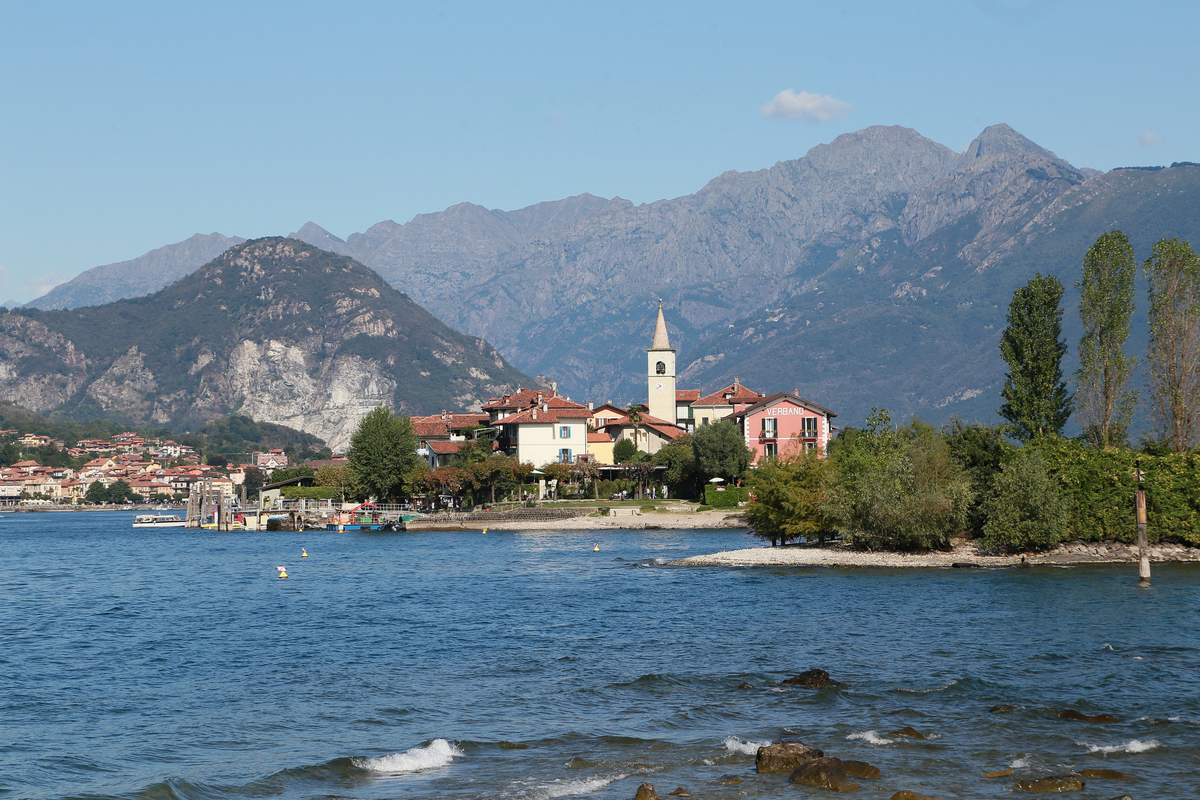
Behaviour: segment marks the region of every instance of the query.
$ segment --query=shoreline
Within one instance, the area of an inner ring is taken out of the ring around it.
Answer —
[[[1137,564],[1137,546],[1119,543],[1069,543],[1044,552],[997,556],[981,554],[973,544],[960,544],[949,551],[913,554],[859,551],[831,547],[813,548],[792,546],[747,548],[689,557],[670,562],[669,566],[688,567],[840,567],[883,568],[1007,568],[1025,566],[1062,566],[1123,563]],[[1177,544],[1156,544],[1149,547],[1151,563],[1200,563],[1200,548]]]
[[[408,523],[408,530],[416,532],[435,531],[478,531],[484,529],[500,531],[533,531],[630,530],[737,529],[748,529],[740,514],[724,511],[699,511],[627,513],[605,516],[582,515],[552,520],[466,520],[456,523],[439,520],[423,524],[420,519]]]

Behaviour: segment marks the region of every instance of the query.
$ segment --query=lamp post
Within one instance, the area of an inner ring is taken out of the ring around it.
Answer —
[[[1145,474],[1141,467],[1139,458],[1136,467],[1136,478],[1137,482],[1136,501],[1137,542],[1139,562],[1139,587],[1150,587],[1150,565],[1147,540],[1147,507],[1144,480]]]

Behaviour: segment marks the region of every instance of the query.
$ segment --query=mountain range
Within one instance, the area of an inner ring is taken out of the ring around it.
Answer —
[[[464,203],[402,224],[386,220],[342,240],[310,221],[293,237],[359,260],[450,325],[490,341],[526,373],[553,376],[571,394],[597,399],[644,400],[644,355],[657,298],[663,298],[682,369],[679,385],[710,389],[737,377],[761,390],[797,389],[854,422],[878,405],[929,419],[993,417],[1003,372],[997,345],[1011,291],[1037,272],[1055,274],[1067,287],[1067,338],[1078,338],[1075,285],[1085,249],[1101,232],[1119,227],[1128,233],[1140,258],[1159,237],[1179,236],[1200,244],[1200,165],[1096,171],[1076,167],[1003,124],[984,129],[961,153],[903,127],[874,127],[842,135],[799,158],[754,172],[725,172],[691,195],[644,204],[582,195],[507,212]],[[222,245],[218,233],[164,248],[132,261],[90,270],[31,304],[43,308],[76,306],[158,288],[209,257],[197,251]],[[1139,309],[1132,352],[1144,345],[1144,312]]]
[[[151,295],[69,310],[19,309],[0,314],[0,399],[37,412],[77,418],[110,417],[135,423],[198,426],[231,413],[286,426],[319,436],[335,450],[344,449],[360,417],[381,403],[411,413],[467,407],[531,381],[512,367],[487,342],[454,331],[358,262],[297,240],[276,237],[237,243],[199,269]]]

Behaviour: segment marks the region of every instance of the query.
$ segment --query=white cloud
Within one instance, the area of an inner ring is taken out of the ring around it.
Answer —
[[[765,117],[776,118],[797,119],[810,122],[826,122],[846,114],[851,108],[849,103],[828,95],[812,93],[804,90],[798,91],[789,88],[780,92],[760,109]]]
[[[1137,140],[1139,145],[1146,147],[1151,147],[1162,143],[1162,137],[1154,130],[1146,129],[1139,134]]]

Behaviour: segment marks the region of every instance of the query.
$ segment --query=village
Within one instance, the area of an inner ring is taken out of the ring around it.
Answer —
[[[735,424],[754,465],[786,454],[814,451],[824,456],[834,432],[834,412],[793,392],[763,393],[736,380],[713,391],[677,387],[676,355],[660,302],[646,355],[646,403],[621,407],[612,403],[578,402],[558,392],[556,385],[524,388],[487,400],[475,411],[444,412],[410,417],[418,454],[433,473],[454,466],[469,449],[507,456],[527,469],[537,488],[534,498],[522,493],[521,499],[545,500],[552,495],[555,483],[542,468],[558,465],[592,469],[598,477],[619,481],[636,470],[627,463],[633,454],[651,455],[699,429],[724,421]],[[206,464],[196,449],[170,439],[147,438],[129,431],[103,439],[82,439],[71,444],[44,434],[0,430],[0,444],[11,441],[23,451],[59,452],[75,462],[87,458],[79,467],[49,465],[30,458],[0,468],[0,507],[20,507],[182,503],[199,488],[206,496],[228,498],[225,507],[246,507],[264,489],[261,506],[281,507],[287,498],[317,499],[317,494],[306,494],[321,467],[345,467],[346,456],[292,464],[282,448],[253,452],[245,463]],[[660,479],[647,489],[649,496],[666,498],[669,488]],[[453,497],[445,497],[447,508],[460,507]]]

